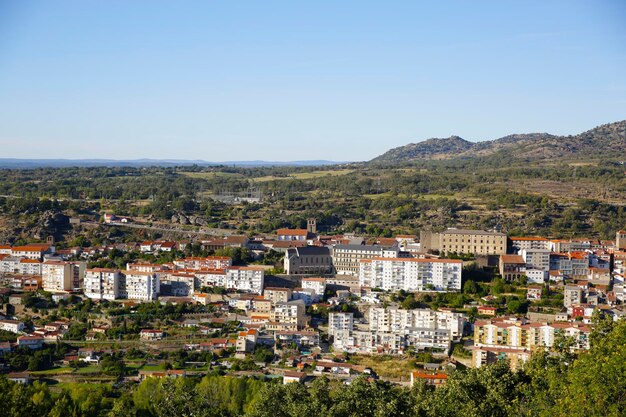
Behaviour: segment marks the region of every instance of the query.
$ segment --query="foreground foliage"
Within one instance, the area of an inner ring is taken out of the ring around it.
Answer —
[[[280,381],[264,382],[253,378],[210,375],[203,378],[158,379],[150,378],[137,385],[116,388],[106,385],[73,383],[64,385],[60,390],[38,382],[28,386],[13,383],[0,376],[0,399],[4,416],[133,416],[142,417],[191,416],[231,416],[246,415],[251,417],[332,416],[413,416],[417,417],[542,416],[622,416],[626,414],[626,320],[615,323],[606,320],[597,322],[592,338],[592,350],[575,358],[569,352],[537,353],[519,372],[510,371],[505,363],[453,373],[444,387],[436,389],[418,384],[410,389],[394,386],[388,383],[360,378],[347,385],[324,378],[317,379],[309,386],[298,384],[281,385]]]

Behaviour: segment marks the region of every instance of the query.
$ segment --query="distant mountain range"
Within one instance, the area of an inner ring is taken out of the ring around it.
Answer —
[[[370,161],[372,163],[395,163],[425,160],[441,160],[464,159],[486,157],[504,157],[508,160],[514,159],[532,161],[562,159],[595,159],[605,157],[626,159],[626,120],[603,125],[574,136],[559,136],[546,133],[516,134],[503,137],[499,139],[477,142],[471,142],[457,136],[452,136],[448,138],[433,138],[418,143],[414,143],[392,149]]]
[[[281,161],[264,161],[260,160],[248,161],[235,161],[213,162],[201,160],[150,159],[121,160],[103,159],[32,159],[0,158],[0,169],[13,169],[48,168],[77,167],[140,167],[159,166],[163,167],[186,166],[198,165],[199,166],[229,166],[252,167],[283,166],[317,166],[342,164],[346,162],[339,162],[323,160]]]

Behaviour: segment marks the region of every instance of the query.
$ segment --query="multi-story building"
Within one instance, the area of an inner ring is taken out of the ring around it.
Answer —
[[[521,255],[511,255],[505,254],[499,256],[499,271],[502,278],[508,281],[518,280],[526,275],[526,263],[524,259]]]
[[[119,294],[121,298],[125,298],[137,300],[148,301],[155,300],[159,292],[159,278],[157,274],[149,272],[131,271],[126,271],[125,274],[120,277],[119,284]]]
[[[333,247],[332,252],[332,258],[334,267],[337,274],[344,274],[358,276],[360,267],[360,261],[367,260],[379,257],[392,258],[397,258],[399,255],[399,247],[396,245],[387,247],[375,245],[359,245],[349,244],[345,245],[339,244]]]
[[[306,318],[305,303],[301,300],[296,300],[292,301],[275,303],[274,310],[270,313],[270,319],[272,322],[287,323],[295,324],[298,329],[303,328],[306,324]]]
[[[420,328],[441,329],[450,330],[450,336],[455,338],[462,336],[464,327],[466,322],[466,318],[463,314],[450,311],[436,311],[428,309],[417,309],[407,310],[396,308],[372,307],[369,311],[369,325],[371,331],[390,332],[403,332],[407,328]]]
[[[42,264],[39,260],[27,258],[21,258],[17,266],[17,272],[23,275],[38,275],[42,274]]]
[[[226,269],[203,269],[196,271],[192,270],[196,278],[196,286],[201,287],[205,286],[210,287],[216,286],[221,287],[225,287],[226,277]]]
[[[44,290],[53,292],[66,291],[71,291],[73,288],[73,266],[70,262],[58,261],[47,261],[42,264],[41,276],[42,274],[42,285]]]
[[[323,298],[326,288],[326,280],[323,278],[303,278],[301,281],[301,285],[303,289],[308,290],[313,290],[314,300],[317,301]]]
[[[552,253],[550,257],[550,271],[559,271],[564,276],[571,279],[586,279],[589,274],[589,253],[585,252],[570,252],[566,253]]]
[[[11,252],[12,256],[27,258],[35,260],[41,260],[45,254],[54,253],[55,247],[48,244],[29,244],[24,246],[17,246],[12,248]]]
[[[526,264],[526,269],[532,269],[536,270],[549,271],[550,267],[550,249],[541,249],[529,248],[527,249],[522,249],[521,254]]]
[[[392,291],[402,290],[409,291],[461,291],[462,260],[403,258],[388,258],[378,257],[360,262],[359,280],[360,285]]]
[[[159,287],[161,293],[173,296],[185,297],[192,296],[195,286],[196,277],[194,274],[182,272],[167,272],[169,273],[160,274],[160,282]]]
[[[353,313],[349,312],[330,312],[328,319],[328,332],[329,336],[334,336],[335,333],[339,331],[352,331],[354,328],[354,322]]]
[[[512,250],[516,253],[520,255],[523,250],[545,250],[550,251],[550,242],[547,238],[539,237],[510,237]]]
[[[235,289],[239,291],[251,292],[259,294],[262,294],[264,283],[264,269],[259,267],[253,267],[234,266],[226,268],[225,288],[230,289]]]
[[[333,260],[330,254],[330,250],[326,247],[310,246],[301,247],[287,248],[284,259],[284,265],[285,273],[290,275],[303,274],[329,274],[333,273]]]
[[[566,285],[564,289],[564,297],[563,302],[565,307],[571,307],[572,305],[581,304],[583,299],[583,290],[580,286],[574,285]]]
[[[306,229],[289,229],[283,228],[285,229],[277,229],[277,241],[306,241],[308,237],[309,233]]]
[[[292,290],[288,288],[268,287],[263,291],[264,298],[269,300],[275,304],[281,302],[286,302],[290,300],[292,295]]]
[[[151,273],[160,272],[167,268],[160,264],[155,264],[144,262],[136,262],[134,263],[127,263],[126,270],[129,271],[134,271]]]
[[[121,272],[119,270],[102,268],[94,268],[85,270],[84,285],[84,295],[90,298],[101,300],[114,300],[119,298]]]
[[[492,359],[501,359],[508,358],[512,360],[512,365],[516,367],[518,360],[524,361],[528,359],[531,353],[538,350],[544,350],[553,347],[557,336],[561,335],[569,337],[573,343],[571,350],[582,350],[590,348],[589,341],[590,328],[584,324],[561,322],[549,323],[528,322],[524,319],[510,318],[502,318],[474,322],[474,347],[473,364],[478,367],[488,363]]]
[[[19,271],[20,261],[23,259],[18,257],[12,256],[4,256],[0,261],[0,272],[7,273],[18,273]],[[38,260],[34,262],[39,262]]]
[[[626,230],[621,230],[617,232],[616,233],[615,246],[616,250],[621,251],[626,250]]]
[[[453,229],[449,229],[440,233],[435,233],[428,231],[422,231],[420,234],[420,242],[422,251],[437,251],[441,253],[474,254],[475,255],[499,255],[506,254],[507,248],[507,237],[505,233],[476,230]]]
[[[210,256],[204,258],[196,257],[192,257],[183,259],[175,260],[174,263],[176,267],[182,269],[205,270],[222,270],[228,267],[232,266],[232,260],[230,257],[218,256]]]

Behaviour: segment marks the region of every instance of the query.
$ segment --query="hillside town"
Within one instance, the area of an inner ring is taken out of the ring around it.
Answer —
[[[308,219],[308,229],[278,229],[274,235],[255,236],[234,235],[190,242],[162,240],[112,244],[108,246],[58,248],[54,241],[18,246],[0,246],[1,321],[0,367],[13,381],[28,382],[44,376],[63,379],[71,369],[89,369],[97,375],[105,358],[114,358],[129,366],[129,351],[145,359],[137,369],[124,373],[125,378],[142,380],[148,376],[170,376],[201,375],[217,368],[226,373],[248,372],[282,377],[285,382],[309,382],[322,374],[347,381],[361,374],[408,386],[418,380],[437,386],[445,384],[448,370],[460,367],[479,367],[505,360],[513,369],[522,365],[536,352],[563,349],[574,351],[588,350],[595,320],[600,316],[616,321],[625,315],[626,231],[617,231],[614,241],[509,236],[497,231],[452,229],[386,238],[371,238],[349,234],[328,236],[317,233],[315,219]],[[33,352],[64,343],[65,351],[50,363],[33,362]],[[412,370],[390,371],[377,360],[388,356],[400,362],[418,357]],[[131,254],[136,255],[121,268],[101,266]],[[182,355],[188,359],[171,368],[171,354]],[[21,354],[31,358],[24,363],[16,360]],[[105,223],[115,218],[108,214]]]

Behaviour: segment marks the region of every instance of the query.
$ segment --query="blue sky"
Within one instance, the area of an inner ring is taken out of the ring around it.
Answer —
[[[445,137],[455,134],[474,141],[497,138],[512,133],[542,132],[575,134],[600,124],[626,119],[626,1],[446,1],[428,2],[310,1],[62,1],[0,0],[0,157],[41,158],[166,158],[224,160],[298,160],[303,159],[368,160],[392,147],[433,137]]]

